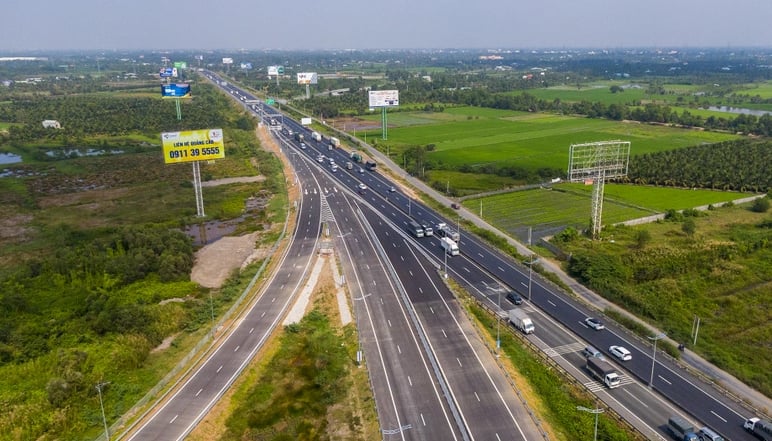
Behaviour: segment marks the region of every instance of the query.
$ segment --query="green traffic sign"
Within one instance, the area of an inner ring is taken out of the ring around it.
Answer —
[[[265,104],[269,105],[273,105],[275,104],[275,100],[273,99],[266,99],[265,102]]]

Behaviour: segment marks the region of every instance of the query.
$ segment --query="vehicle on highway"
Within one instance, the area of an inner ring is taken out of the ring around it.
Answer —
[[[604,383],[609,388],[616,388],[622,383],[619,375],[614,366],[609,363],[604,359],[593,357],[588,357],[586,363],[586,367],[592,376]]]
[[[674,438],[680,441],[700,441],[695,433],[693,425],[683,418],[679,416],[671,416],[668,421],[667,429],[672,434]]]
[[[629,350],[621,346],[613,345],[609,347],[609,352],[617,358],[622,361],[628,361],[632,359],[632,356]]]
[[[451,208],[456,209],[456,210],[460,209],[460,205],[457,203],[453,202],[452,204],[451,202]]]
[[[392,186],[389,188],[389,192],[395,192],[396,190],[394,186]]]
[[[407,228],[410,233],[417,238],[421,238],[424,237],[424,231],[421,225],[414,221],[410,221]],[[359,185],[363,185],[365,184],[361,184]]]
[[[433,236],[434,234],[433,228],[430,226],[423,224],[422,226],[424,230],[425,236]]]
[[[459,255],[459,248],[457,244],[453,241],[448,238],[441,238],[440,244],[443,249],[448,255],[453,256]]]
[[[366,190],[367,188],[366,184],[362,183],[361,183],[357,185],[360,190]]]
[[[697,434],[702,441],[725,441],[725,438],[718,434],[710,428],[706,427],[702,427]]]
[[[520,309],[513,309],[515,310],[510,310],[508,314],[509,318],[509,322],[522,332],[525,334],[530,334],[535,331],[535,327],[531,319],[527,316],[526,312]],[[445,239],[450,239],[446,238],[442,238]]]
[[[457,242],[461,241],[460,240],[460,235],[457,231],[453,231],[447,224],[443,223],[439,223],[436,228],[437,234],[441,237],[448,237]]]
[[[360,174],[364,174],[365,169],[364,171],[364,169],[360,167],[358,171],[359,171]]]
[[[597,349],[592,346],[588,346],[583,349],[582,354],[583,354],[585,358],[592,358],[605,359],[604,355]]]
[[[300,144],[300,148],[302,149],[306,149],[306,144],[302,142]]]
[[[337,164],[333,163],[331,163],[331,171],[333,172],[337,172],[338,168]]]
[[[605,329],[605,327],[602,322],[595,318],[589,317],[584,320],[585,324],[589,327],[598,331],[601,330]]]
[[[514,292],[510,292],[506,295],[506,299],[516,305],[520,305],[524,302],[523,301],[522,297],[518,294]]]
[[[368,160],[368,161],[365,162],[365,167],[366,169],[371,171],[375,171],[377,167],[377,164],[373,161]]]
[[[772,441],[772,422],[770,421],[763,420],[757,417],[747,419],[743,425],[743,426],[747,431],[755,435],[756,437],[765,441]]]

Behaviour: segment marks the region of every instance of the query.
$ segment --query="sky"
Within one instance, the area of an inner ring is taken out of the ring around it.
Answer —
[[[188,0],[173,4],[147,0],[4,0],[0,6],[0,54],[50,50],[255,49],[311,50],[328,49],[550,48],[699,47],[772,47],[772,0],[470,0],[394,0],[388,1],[320,0],[220,0],[216,1]]]

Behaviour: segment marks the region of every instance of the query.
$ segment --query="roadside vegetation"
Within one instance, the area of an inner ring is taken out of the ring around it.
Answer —
[[[772,348],[759,342],[772,341],[772,309],[770,304],[772,288],[772,219],[769,212],[769,198],[763,198],[754,203],[717,208],[702,212],[691,210],[680,212],[669,210],[664,221],[633,227],[606,227],[600,241],[590,241],[573,229],[565,230],[552,240],[572,258],[565,263],[566,270],[573,276],[614,303],[646,320],[710,361],[768,396],[772,395],[772,377],[768,367],[772,362]],[[695,343],[694,327],[697,317],[701,321]]]
[[[275,240],[274,230],[284,222],[286,211],[281,163],[257,144],[252,120],[212,87],[197,85],[194,99],[182,103],[182,121],[176,118],[174,103],[157,98],[157,84],[137,81],[116,91],[102,92],[104,79],[88,79],[58,86],[55,94],[27,93],[16,88],[0,89],[0,118],[8,129],[0,135],[0,151],[18,154],[23,162],[4,165],[0,186],[0,398],[5,411],[0,413],[0,439],[93,439],[103,429],[96,385],[103,383],[102,392],[108,425],[126,412],[163,377],[209,329],[212,312],[219,315],[238,297],[248,282],[236,276],[219,290],[207,290],[189,281],[195,247],[188,232],[204,221],[241,219],[236,232],[266,231],[258,241]],[[226,159],[201,165],[202,180],[263,174],[266,181],[204,188],[202,193],[208,218],[197,218],[190,166],[183,164],[164,166],[160,151],[160,132],[222,126],[226,139]],[[41,120],[54,118],[62,122],[63,129],[42,129]],[[247,199],[257,199],[262,203],[248,206]]]
[[[343,327],[335,324],[339,317],[332,290],[323,287],[316,292],[314,306],[299,323],[286,326],[280,335],[274,352],[260,366],[254,376],[247,381],[235,392],[223,434],[217,438],[222,441],[248,439],[269,441],[292,440],[362,440],[379,438],[379,430],[373,398],[370,392],[366,371],[359,368],[355,363],[358,346],[356,329],[353,323]]]

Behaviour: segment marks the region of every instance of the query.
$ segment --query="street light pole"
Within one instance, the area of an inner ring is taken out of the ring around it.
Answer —
[[[106,420],[102,397],[102,387],[103,387],[109,384],[109,382],[102,382],[95,385],[98,392],[99,399],[102,416],[105,433],[105,440],[109,441],[109,432]]]
[[[531,254],[531,258],[529,264],[529,272],[528,293],[528,297],[529,303],[531,300],[531,296],[532,276],[533,256],[533,254]]]
[[[445,274],[445,278],[447,278],[448,274],[447,269],[447,255],[448,255],[447,251],[443,251],[444,257]]]
[[[501,304],[500,300],[501,294],[501,289],[497,290],[498,296],[497,301],[498,305],[497,318],[497,330],[496,351],[497,357],[499,356],[500,348],[500,328],[501,318],[500,314],[501,310]]]
[[[656,351],[657,341],[661,339],[666,337],[666,333],[661,333],[651,337],[647,336],[647,338],[654,341],[651,371],[650,376],[649,387],[652,388],[653,386],[653,377],[656,355]]]
[[[576,406],[577,410],[578,410],[590,413],[595,415],[594,434],[594,441],[598,441],[597,440],[598,415],[604,412],[604,410],[599,408],[593,409],[588,408],[581,406]]]

